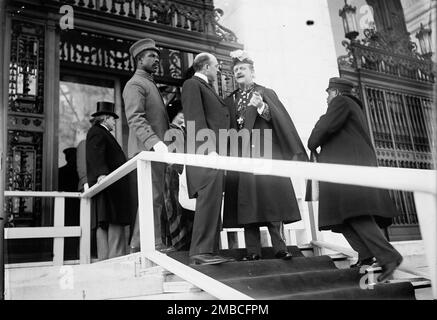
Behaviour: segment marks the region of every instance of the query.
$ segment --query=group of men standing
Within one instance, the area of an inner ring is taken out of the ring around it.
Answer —
[[[268,226],[277,258],[286,259],[292,258],[280,233],[282,224],[297,221],[301,219],[291,180],[286,178],[230,172],[209,168],[187,167],[186,171],[189,196],[196,199],[194,222],[189,254],[191,264],[218,264],[234,260],[219,255],[219,236],[222,225],[221,212],[223,196],[225,191],[224,227],[244,227],[247,252],[245,260],[256,260],[262,258],[259,234],[259,226]],[[268,141],[269,146],[261,145],[262,152],[269,147],[272,159],[308,161],[307,154],[288,113],[273,90],[254,83],[254,62],[241,49],[233,58],[233,69],[238,88],[225,100],[218,95],[214,87],[219,69],[217,58],[209,53],[199,53],[193,61],[194,76],[183,83],[182,104],[185,122],[194,122],[196,132],[207,128],[208,141],[215,141],[212,147],[201,153],[210,156],[217,156],[219,152],[219,130],[246,130],[250,136],[249,144],[238,143],[238,156],[251,153],[244,149],[252,146],[254,129],[261,131],[261,141]],[[320,187],[320,199],[319,222],[320,228],[343,233],[351,245],[360,255],[359,266],[376,258],[384,270],[382,280],[388,277],[403,259],[384,237],[377,225],[382,221],[386,224],[396,213],[386,190],[381,190],[322,183]],[[136,66],[135,73],[125,86],[123,93],[126,116],[129,127],[128,154],[130,158],[143,150],[167,153],[168,149],[164,138],[170,124],[162,96],[153,78],[153,74],[158,70],[160,50],[152,39],[142,39],[133,44],[130,51]],[[318,146],[322,148],[319,160],[325,162],[376,166],[376,159],[360,102],[350,94],[353,84],[344,79],[332,78],[329,85],[328,111],[315,126],[308,143],[308,148],[316,153]],[[103,163],[97,167],[93,162],[99,149],[114,142],[110,138],[96,139],[98,133],[106,137],[113,120],[109,119],[109,125],[105,122],[93,126],[87,136],[87,163],[89,167],[88,180],[91,185],[116,168]],[[153,162],[152,170],[153,200],[156,250],[167,253],[175,249],[162,244],[160,218],[164,203],[165,164]],[[130,243],[131,253],[139,250],[139,230],[137,213]],[[100,206],[97,210],[119,209],[102,202],[115,202],[109,197],[94,201]],[[114,146],[99,154],[103,160],[122,151]],[[111,233],[111,221],[106,214],[106,222],[100,226]],[[128,187],[119,190],[116,202],[129,201],[120,199],[120,194],[130,192]],[[195,154],[203,142],[195,141]],[[106,132],[93,127],[102,125]],[[269,130],[270,140],[263,139]],[[126,160],[120,156],[118,166]],[[105,114],[116,118],[112,111]],[[123,224],[127,221],[114,221]]]

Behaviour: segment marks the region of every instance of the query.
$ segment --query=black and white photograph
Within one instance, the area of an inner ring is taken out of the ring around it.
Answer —
[[[277,318],[284,306],[273,301],[437,301],[437,176],[436,172],[437,30],[437,0],[0,0],[0,300],[78,300],[156,301],[156,319],[207,318],[235,316],[257,319]]]

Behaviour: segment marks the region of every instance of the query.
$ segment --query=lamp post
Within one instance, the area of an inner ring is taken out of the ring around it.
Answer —
[[[419,43],[421,50],[422,56],[426,59],[431,59],[432,55],[433,55],[432,48],[431,36],[432,32],[431,28],[427,28],[421,23],[419,32],[417,34],[416,32],[416,37],[419,41]]]
[[[343,8],[339,11],[339,14],[343,21],[343,25],[345,33],[345,37],[354,42],[357,37],[358,37],[359,33],[356,20],[356,7],[353,7],[347,3],[347,0],[345,0],[345,4]]]

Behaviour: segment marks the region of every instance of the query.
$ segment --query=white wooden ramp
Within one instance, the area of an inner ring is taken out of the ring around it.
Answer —
[[[165,267],[155,265],[152,261],[146,258],[140,253],[130,255],[86,265],[74,265],[9,268],[5,269],[5,300],[85,300],[118,299],[129,299],[192,300],[222,299],[229,293],[241,299],[251,299],[231,288],[207,276],[160,253],[154,253],[151,258]],[[189,282],[184,279],[193,280]]]

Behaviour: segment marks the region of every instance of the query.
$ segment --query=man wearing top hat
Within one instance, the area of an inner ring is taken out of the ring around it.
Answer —
[[[159,90],[153,78],[153,74],[158,70],[160,52],[153,39],[141,39],[133,44],[130,48],[130,53],[135,62],[136,68],[135,73],[127,83],[124,89],[123,94],[126,115],[129,127],[128,150],[128,156],[131,158],[142,151],[168,152],[168,148],[164,142],[164,137],[165,133],[169,128],[169,121],[165,105]],[[172,251],[173,248],[166,248],[162,241],[161,234],[161,215],[164,208],[164,198],[165,170],[166,166],[164,163],[152,162],[152,169],[153,200],[154,214],[154,219],[155,241],[156,249],[165,252]],[[138,251],[140,246],[138,214],[137,213],[131,239],[131,252]]]
[[[129,179],[125,176],[98,194],[94,197],[91,206],[92,217],[91,218],[91,225],[93,229],[97,228],[96,232],[97,244],[97,253],[99,260],[117,257],[126,254],[126,244],[124,227],[131,223]],[[114,137],[111,133],[114,129],[115,125],[115,119],[119,118],[114,112],[114,104],[109,102],[97,102],[97,111],[93,114],[94,120],[93,125],[88,132],[86,139],[86,163],[87,179],[90,187],[99,182],[106,176],[126,162],[126,158],[122,149]]]
[[[320,182],[319,193],[319,229],[342,233],[351,246],[359,255],[359,260],[354,266],[359,267],[372,264],[375,258],[377,263],[382,267],[382,272],[377,281],[384,281],[392,274],[402,261],[402,256],[387,240],[379,227],[386,227],[390,225],[393,217],[399,214],[396,210],[387,190],[358,186]],[[352,165],[377,166],[377,159],[369,132],[362,102],[352,94],[354,83],[342,78],[331,78],[327,90],[328,96],[327,100],[328,106],[327,112],[319,119],[309,138],[308,147],[313,153],[320,146],[322,148],[318,157],[318,162]]]

